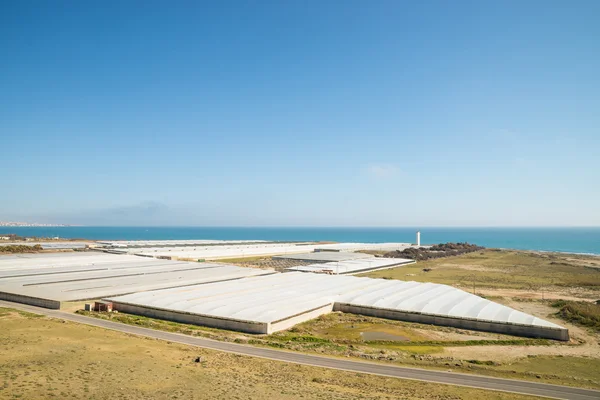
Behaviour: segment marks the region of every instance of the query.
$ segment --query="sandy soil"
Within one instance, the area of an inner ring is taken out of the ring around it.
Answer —
[[[530,314],[539,316],[551,322],[568,327],[571,339],[569,345],[560,343],[548,346],[480,346],[458,347],[446,347],[443,354],[462,359],[474,359],[503,361],[516,360],[530,355],[553,355],[587,357],[600,359],[600,335],[591,332],[587,329],[571,324],[553,316],[557,310],[547,305],[537,302],[523,302],[511,300],[503,301],[503,303],[511,307]]]
[[[598,300],[598,293],[580,288],[557,289],[553,288],[548,290],[533,292],[528,290],[508,289],[476,288],[475,289],[476,294],[487,296],[513,298],[544,300],[556,300],[560,299],[578,301],[594,301]],[[468,291],[473,291],[468,288],[464,288]]]
[[[0,309],[0,399],[137,399],[339,399],[375,399],[380,400],[403,399],[430,399],[449,400],[478,398],[482,400],[501,399],[522,400],[531,398],[512,394],[397,379],[290,364],[212,351],[156,340],[141,338],[107,330],[52,319],[26,317]]]
[[[459,265],[452,263],[444,263],[439,265],[439,267],[456,268],[473,271],[495,272],[503,272],[508,273],[510,272],[506,271],[499,270],[495,268],[486,267],[481,265]]]
[[[596,268],[600,268],[600,257],[592,258],[581,259],[577,258],[568,258],[568,257],[564,259],[569,262],[572,262],[587,266]]]

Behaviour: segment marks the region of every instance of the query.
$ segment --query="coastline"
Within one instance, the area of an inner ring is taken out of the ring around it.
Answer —
[[[0,235],[13,233],[23,237],[58,238],[69,240],[83,240],[87,241],[112,240],[246,240],[290,241],[324,241],[366,243],[414,243],[416,230],[421,230],[422,243],[466,242],[492,248],[600,256],[600,227],[564,228],[424,228],[360,228],[320,227],[313,228],[273,227],[109,227],[71,226],[69,227],[0,227]]]

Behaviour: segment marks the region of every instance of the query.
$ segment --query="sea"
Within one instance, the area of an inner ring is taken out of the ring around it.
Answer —
[[[421,244],[433,244],[449,242],[466,242],[492,248],[501,248],[591,254],[600,255],[600,227],[552,228],[452,228],[448,227],[440,228],[403,228],[301,227],[114,227],[71,226],[67,227],[0,227],[0,235],[14,233],[23,236],[74,238],[94,240],[184,240],[188,239],[301,241],[364,242],[368,243],[383,242],[415,242],[416,230],[421,231]]]

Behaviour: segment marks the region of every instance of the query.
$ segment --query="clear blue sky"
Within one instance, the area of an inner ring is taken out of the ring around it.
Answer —
[[[434,226],[524,226],[600,225],[600,1],[234,1],[230,2],[84,1],[5,1],[0,2],[0,220],[117,225]]]

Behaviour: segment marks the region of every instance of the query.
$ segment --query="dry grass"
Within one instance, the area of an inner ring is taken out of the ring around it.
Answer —
[[[428,368],[451,368],[458,372],[468,372],[497,377],[542,381],[549,383],[600,388],[600,335],[567,325],[575,339],[569,343],[538,339],[530,339],[498,334],[404,322],[340,313],[333,313],[299,325],[287,332],[275,333],[272,337],[280,336],[289,338],[293,335],[305,335],[347,346],[346,354],[354,357]],[[364,342],[359,333],[368,331],[383,332],[404,337],[411,341],[370,341]],[[549,305],[541,302],[528,302],[510,305],[545,317],[553,311]],[[561,323],[554,318],[546,317],[556,322]]]
[[[587,302],[579,302],[559,300],[559,301],[553,303],[552,306],[559,309],[557,315],[564,320],[594,329],[596,332],[600,332],[600,304],[596,304]]]
[[[103,329],[45,318],[37,318],[4,309],[0,317],[0,399],[32,399],[36,398],[55,399],[292,399],[300,398],[313,399],[507,399],[514,400],[531,398],[526,396],[374,376],[284,363],[200,349],[173,343],[137,337]],[[199,356],[202,362],[194,361]]]
[[[600,258],[551,253],[544,253],[503,250],[488,250],[481,252],[470,253],[465,255],[418,262],[417,264],[364,274],[369,277],[449,284],[457,287],[476,288],[514,289],[534,291],[548,290],[552,288],[579,288],[600,293],[600,269],[595,265]],[[430,272],[423,272],[426,267]]]
[[[390,363],[401,365],[448,370],[508,378],[541,381],[549,383],[600,388],[600,356],[597,343],[600,337],[577,334],[573,344],[541,339],[530,339],[498,334],[390,320],[335,312],[298,325],[288,330],[269,335],[251,335],[230,331],[184,324],[125,314],[90,313],[79,312],[88,315],[134,325],[226,341],[291,350],[301,352]],[[409,342],[367,341],[362,339],[361,332],[383,332],[407,338]],[[587,374],[579,376],[573,374],[578,368],[565,368],[565,363],[575,365],[588,364]],[[561,364],[547,364],[554,357],[560,358]],[[552,311],[549,306],[545,306],[542,315]],[[539,359],[530,360],[527,355],[540,356]],[[517,368],[522,363],[526,363],[529,368]],[[528,308],[538,303],[524,303]]]
[[[32,253],[36,253],[43,250],[42,246],[38,244],[34,245],[14,244],[9,245],[4,245],[0,246],[0,254],[13,254]]]

